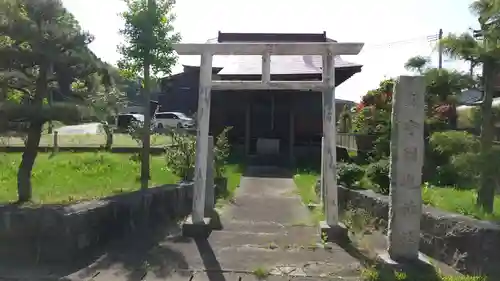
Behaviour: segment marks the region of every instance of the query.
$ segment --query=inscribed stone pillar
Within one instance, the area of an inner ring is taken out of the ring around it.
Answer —
[[[323,155],[324,159],[323,176],[323,182],[325,202],[325,209],[326,223],[330,226],[334,226],[338,224],[338,209],[337,198],[338,196],[336,174],[336,131],[335,108],[335,83],[334,60],[332,53],[328,53],[323,60],[323,81],[324,85],[323,96],[323,127],[324,147]]]
[[[208,149],[209,126],[210,112],[211,89],[212,73],[212,54],[206,53],[201,56],[200,74],[199,93],[197,116],[197,128],[196,151],[195,174],[195,182],[193,200],[193,204],[192,223],[204,223],[205,196],[206,188],[207,165]]]
[[[207,168],[206,181],[205,204],[205,214],[210,211],[214,209],[215,205],[215,201],[214,178],[214,145],[213,136],[208,136],[208,145]]]
[[[390,189],[389,228],[388,235],[388,254],[393,261],[409,261],[418,259],[420,235],[420,222],[422,210],[421,181],[424,152],[424,103],[425,86],[423,76],[400,76],[396,84],[393,99],[391,125],[390,179]]]

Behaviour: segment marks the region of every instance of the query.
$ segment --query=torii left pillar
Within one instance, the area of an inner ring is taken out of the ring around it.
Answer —
[[[207,187],[207,167],[208,169],[207,159],[209,155],[209,128],[211,97],[212,69],[212,54],[207,52],[201,55],[200,73],[199,94],[197,116],[196,160],[195,161],[195,172],[193,196],[193,210],[191,215],[184,223],[182,227],[183,235],[190,237],[208,237],[211,232],[210,217],[205,217],[205,210],[206,204],[205,200]]]

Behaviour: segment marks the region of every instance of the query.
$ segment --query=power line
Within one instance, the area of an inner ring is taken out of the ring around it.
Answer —
[[[442,68],[443,60],[443,46],[441,42],[441,41],[443,34],[443,30],[441,29],[439,30],[438,39],[439,39],[438,46],[438,68],[440,69]]]
[[[403,44],[414,43],[419,41],[423,41],[432,42],[437,41],[439,38],[438,34],[434,34],[432,35],[422,36],[409,39],[402,40],[377,44],[371,45],[373,44],[366,44],[366,46],[371,48],[384,47],[390,47],[394,45],[399,45]]]

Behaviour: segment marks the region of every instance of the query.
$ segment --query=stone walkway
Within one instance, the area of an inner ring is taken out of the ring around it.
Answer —
[[[286,171],[275,168],[261,168],[251,167],[245,174],[233,202],[225,208],[220,217],[224,229],[212,232],[208,241],[194,241],[180,237],[178,227],[125,238],[112,244],[106,254],[84,269],[67,275],[63,280],[107,281],[176,280],[244,281],[257,279],[255,272],[273,274],[267,280],[317,280],[321,277],[330,280],[358,280],[360,263],[338,246],[334,246],[330,249],[323,249],[317,227],[305,224],[310,220],[309,211],[302,204],[291,176]]]

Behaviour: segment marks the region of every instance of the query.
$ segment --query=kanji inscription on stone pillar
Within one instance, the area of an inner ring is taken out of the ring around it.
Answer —
[[[390,176],[390,203],[388,240],[389,244],[388,253],[391,259],[395,261],[406,261],[418,259],[420,235],[420,222],[422,210],[421,182],[424,153],[424,111],[425,103],[424,99],[425,89],[424,81],[422,76],[400,76],[396,83],[392,107],[391,129]]]

